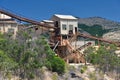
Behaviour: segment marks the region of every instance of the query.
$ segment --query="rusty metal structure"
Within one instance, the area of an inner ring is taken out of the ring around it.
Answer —
[[[76,40],[77,36],[81,37],[88,38],[104,42],[117,45],[118,46],[120,46],[120,43],[119,42],[115,42],[103,39],[104,38],[99,38],[92,36],[84,34],[82,34],[78,32],[74,35],[70,35],[70,38],[68,39],[61,39],[61,35],[55,35],[55,32],[60,29],[57,28],[57,27],[44,24],[41,23],[37,21],[33,20],[23,17],[17,15],[9,12],[3,9],[0,9],[0,13],[2,13],[11,17],[18,20],[30,23],[34,25],[37,25],[44,28],[51,29],[51,28],[54,29],[54,35],[51,35],[51,36],[53,40],[52,44],[51,42],[51,47],[53,50],[54,51],[67,62],[71,62],[69,61],[73,62],[80,63],[80,62],[85,63],[85,61],[84,54],[81,54],[80,50],[83,48],[84,48],[91,45],[91,43],[88,43],[82,46],[77,49],[73,49],[73,47],[69,44],[73,41]]]
[[[42,26],[40,27],[52,28],[57,29],[53,26],[45,25],[37,21],[33,20],[23,17],[13,14],[3,9],[0,9],[0,13],[7,15],[13,18],[17,19],[21,21],[27,22],[32,24]]]

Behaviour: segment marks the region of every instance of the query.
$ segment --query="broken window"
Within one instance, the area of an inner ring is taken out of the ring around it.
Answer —
[[[8,33],[14,34],[14,29],[10,28],[8,29]]]
[[[67,30],[67,25],[66,24],[62,24],[62,30]]]

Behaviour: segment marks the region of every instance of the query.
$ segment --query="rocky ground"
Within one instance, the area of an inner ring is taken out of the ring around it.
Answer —
[[[87,69],[82,73],[81,74],[81,70],[84,66],[85,65],[77,64],[72,64],[72,66],[74,66],[76,70],[75,71],[74,73],[82,79],[77,79],[80,80],[115,80],[111,78],[105,74],[104,74],[101,72],[100,72],[92,65],[91,64],[87,65]],[[71,77],[70,80],[74,80],[74,78],[72,79]],[[77,80],[76,78],[75,80]],[[68,80],[69,80],[69,79],[68,78]]]
[[[104,74],[101,72],[97,71],[95,67],[94,66],[89,64],[88,66],[87,64],[87,69],[83,72],[81,72],[81,70],[84,66],[84,64],[70,64],[65,74],[60,76],[60,74],[58,77],[58,74],[54,72],[55,73],[48,72],[50,71],[45,71],[44,76],[44,80],[115,80],[111,78],[107,75],[105,74]]]
[[[87,64],[87,66],[86,70],[82,71],[81,71],[85,65],[86,64],[69,64],[67,67],[66,73],[63,75],[59,75],[55,72],[52,72],[50,71],[45,67],[42,68],[42,72],[40,76],[42,78],[37,79],[39,78],[32,79],[35,80],[115,80],[111,78],[108,76],[109,75],[103,74],[104,73],[98,71],[93,65],[89,64]],[[14,76],[11,80],[21,80],[19,78]],[[10,80],[8,79],[4,79],[0,77],[0,80]]]

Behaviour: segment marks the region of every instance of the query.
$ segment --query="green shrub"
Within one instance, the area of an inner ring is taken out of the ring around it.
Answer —
[[[80,71],[82,73],[83,73],[87,70],[87,66],[83,66]]]
[[[54,58],[50,60],[51,65],[53,73],[54,72],[58,72],[56,73],[61,74],[65,72],[65,64],[64,60],[63,60],[59,57],[54,57]]]
[[[35,77],[36,76],[32,73],[29,73],[29,77],[30,79],[34,79]]]
[[[83,69],[86,70],[87,70],[87,66],[83,66]]]
[[[79,24],[78,27],[82,29],[82,30],[87,32],[94,36],[101,37],[103,37],[101,36],[109,31],[109,28],[108,30],[104,29],[103,29],[101,25],[94,25],[90,26],[83,24]]]
[[[84,73],[85,72],[83,68],[79,71],[82,73]]]

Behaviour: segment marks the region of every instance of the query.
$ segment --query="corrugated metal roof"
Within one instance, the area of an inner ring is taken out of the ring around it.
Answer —
[[[56,17],[63,19],[78,19],[74,17],[75,16],[69,15],[65,15],[55,14]]]
[[[0,13],[0,19],[11,19],[11,17],[2,13]]]
[[[55,21],[49,20],[43,20],[43,22],[47,22],[52,23]]]

